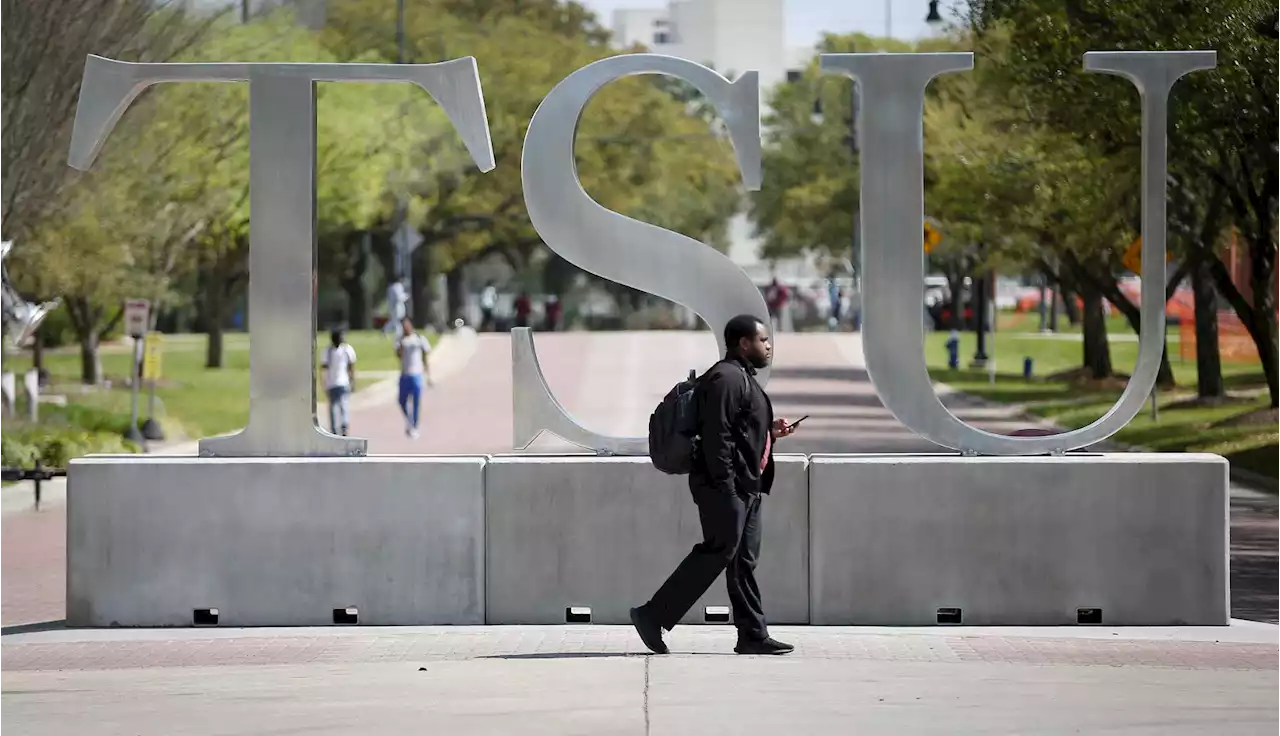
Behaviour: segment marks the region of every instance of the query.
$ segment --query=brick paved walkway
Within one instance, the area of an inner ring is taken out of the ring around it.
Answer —
[[[4,671],[75,670],[337,663],[409,662],[485,658],[531,658],[640,655],[647,653],[629,626],[502,626],[498,627],[433,627],[321,630],[218,630],[216,635],[200,630],[82,632],[74,631],[33,632],[6,636],[3,646]],[[795,658],[962,663],[967,662],[1045,665],[1152,667],[1277,671],[1276,629],[1260,625],[1237,624],[1245,630],[1220,629],[1223,641],[1178,639],[1181,635],[1206,639],[1201,632],[1166,629],[1166,637],[1150,638],[1151,630],[1115,629],[1091,636],[1011,628],[948,632],[944,629],[866,629],[835,627],[773,627],[773,634],[796,645]],[[674,656],[731,653],[735,637],[730,625],[683,626],[667,636]]]

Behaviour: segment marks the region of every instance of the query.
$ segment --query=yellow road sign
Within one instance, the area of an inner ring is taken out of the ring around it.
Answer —
[[[923,228],[923,247],[926,254],[930,253],[941,241],[941,235],[929,222],[925,222]]]
[[[160,333],[152,332],[147,334],[144,345],[143,366],[143,379],[153,381],[160,379],[162,374],[163,337]]]
[[[1122,257],[1122,263],[1126,269],[1136,274],[1140,274],[1142,266],[1142,239],[1140,235],[1129,247]],[[1166,250],[1166,262],[1171,262],[1173,258],[1172,254]]]

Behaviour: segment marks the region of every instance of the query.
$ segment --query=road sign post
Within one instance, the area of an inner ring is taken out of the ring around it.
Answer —
[[[149,441],[160,441],[164,439],[162,427],[155,417],[156,384],[161,376],[163,348],[163,336],[159,333],[148,333],[144,340],[142,370],[143,380],[147,382],[149,394],[148,400],[147,417],[141,428],[142,435]]]
[[[131,299],[125,301],[124,318],[125,330],[133,339],[133,356],[130,379],[131,389],[131,418],[130,423],[124,434],[125,438],[140,445],[145,445],[145,437],[138,427],[139,413],[139,396],[143,342],[149,325],[149,301],[144,299]]]
[[[406,221],[392,235],[392,241],[397,254],[400,273],[408,298],[406,302],[406,315],[412,315],[414,296],[411,260],[412,254],[424,241],[423,236]]]

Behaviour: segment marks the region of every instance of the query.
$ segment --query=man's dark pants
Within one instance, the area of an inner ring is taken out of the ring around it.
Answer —
[[[692,481],[691,490],[698,508],[704,539],[694,547],[644,607],[645,612],[660,626],[670,631],[724,570],[735,625],[741,639],[762,640],[768,636],[759,588],[754,575],[761,544],[761,498],[759,494],[726,493]]]

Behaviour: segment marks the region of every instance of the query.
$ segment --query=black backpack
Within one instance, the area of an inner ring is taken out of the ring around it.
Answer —
[[[697,409],[694,399],[694,389],[697,383],[696,372],[691,370],[688,379],[677,384],[663,399],[651,415],[649,423],[649,456],[654,467],[667,474],[678,475],[689,474],[692,469],[698,430]]]

